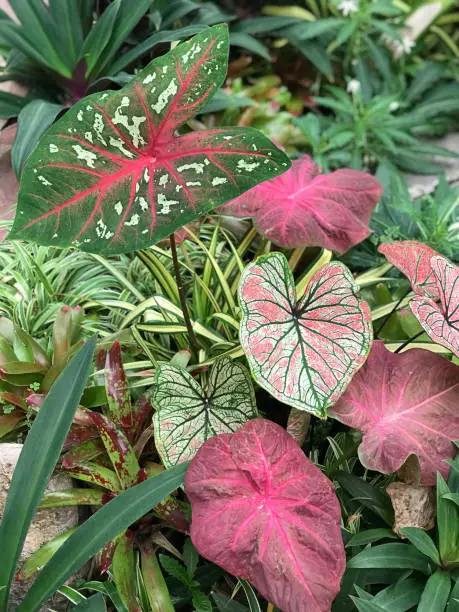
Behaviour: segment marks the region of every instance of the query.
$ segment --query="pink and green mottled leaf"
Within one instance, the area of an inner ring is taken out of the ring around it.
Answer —
[[[259,183],[285,171],[290,165],[288,158],[257,130],[246,128],[227,128],[176,136],[177,129],[202,109],[225,79],[228,51],[227,25],[217,25],[200,33],[152,62],[121,90],[93,94],[77,103],[45,133],[38,147],[28,160],[22,176],[17,213],[10,237],[32,240],[41,244],[64,247],[74,245],[91,252],[118,253],[144,248],[158,241],[217,206]]]
[[[304,454],[288,433],[277,424],[263,419],[255,419],[248,422],[236,433],[219,435],[205,442],[192,461],[185,477],[185,491],[192,504],[192,519],[191,536],[194,546],[203,557],[221,566],[228,572],[253,584],[266,599],[285,612],[323,612],[330,610],[332,602],[340,588],[340,580],[345,568],[345,554],[340,530],[341,512],[332,484]]]
[[[111,462],[123,489],[126,489],[137,484],[146,478],[146,474],[141,470],[135,454],[125,434],[111,421],[99,413],[93,412],[92,417],[93,421],[97,428]]]
[[[402,272],[408,279],[414,292],[420,295],[429,297],[435,299],[439,299],[440,295],[437,285],[436,279],[432,269],[431,262],[431,258],[439,254],[426,245],[415,241],[398,241],[400,242],[386,243],[381,245],[378,249],[392,265]]]
[[[284,247],[318,246],[343,253],[370,235],[369,222],[371,214],[382,194],[382,187],[377,179],[366,173],[345,168],[323,176],[308,155],[293,162],[291,168],[282,175],[257,186],[220,208],[221,212],[235,216],[252,217],[257,229],[275,243]]]
[[[187,371],[167,364],[158,367],[152,401],[156,410],[153,421],[156,447],[166,467],[171,467],[181,462],[191,459],[206,440],[220,433],[230,433],[236,431],[248,420],[256,417],[257,413],[254,392],[249,371],[240,363],[226,357],[217,360],[210,372],[208,384],[204,391]]]
[[[324,266],[312,277],[302,298],[297,302],[294,280],[286,259],[281,253],[276,252],[261,257],[244,269],[239,287],[239,298],[242,314],[240,333],[241,343],[257,382],[271,394],[285,404],[325,417],[328,409],[342,394],[353,376],[363,364],[369,352],[372,340],[372,329],[369,305],[359,297],[358,289],[349,270],[342,263],[331,263]]]
[[[415,454],[419,458],[422,485],[435,485],[437,471],[446,477],[449,467],[445,460],[455,457],[455,447],[452,441],[459,439],[459,367],[441,356],[430,351],[419,349],[410,349],[400,354],[390,353],[381,341],[376,341],[366,363],[356,375],[343,396],[333,407],[329,414],[345,424],[363,432],[363,439],[358,451],[361,462],[366,468],[386,473],[395,472],[402,466],[410,454]]]
[[[448,348],[459,358],[459,267],[455,265],[445,258],[440,256],[433,256],[431,261],[432,270],[436,280],[439,294],[440,306],[431,298],[418,296],[411,300],[409,304],[412,311],[430,338],[436,343]]]
[[[120,344],[116,341],[107,353],[105,365],[105,385],[108,404],[108,416],[123,429],[127,437],[131,440],[135,425],[134,412],[131,403],[131,399],[130,392],[123,366]]]

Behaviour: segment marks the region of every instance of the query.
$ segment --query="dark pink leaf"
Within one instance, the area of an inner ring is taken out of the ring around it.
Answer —
[[[366,363],[356,375],[343,396],[330,411],[330,415],[335,417],[348,426],[361,430],[364,434],[359,450],[359,457],[365,467],[385,473],[391,473],[398,470],[411,453],[419,457],[421,472],[421,485],[435,485],[437,470],[445,477],[449,469],[444,460],[454,457],[455,452],[452,441],[459,439],[459,367],[437,354],[423,349],[410,349],[400,354],[390,353],[381,341],[376,341]]]
[[[433,299],[417,296],[410,301],[410,308],[432,340],[436,343],[446,347],[459,357],[459,267],[455,265],[445,258],[440,256],[434,256],[431,260],[431,265],[438,289],[441,306],[437,305]]]
[[[368,224],[372,212],[382,193],[382,188],[377,179],[363,172],[347,169],[339,170],[327,175],[319,175],[319,170],[307,155],[299,160],[293,161],[291,169],[280,176],[257,186],[219,210],[237,216],[253,217],[257,229],[275,243],[283,247],[318,246],[343,253],[370,235]]]
[[[205,442],[191,462],[185,478],[185,490],[192,504],[191,539],[200,554],[232,574],[250,581],[264,597],[285,612],[327,612],[340,587],[340,580],[345,567],[345,558],[340,529],[340,507],[331,483],[312,462],[308,460],[295,441],[278,425],[265,419],[255,419],[248,422],[237,433],[217,435]]]
[[[418,294],[438,299],[440,296],[435,277],[431,265],[431,258],[439,254],[426,245],[415,241],[400,241],[396,242],[383,244],[379,247],[378,251],[383,254],[390,263],[404,274],[409,280],[413,291]]]

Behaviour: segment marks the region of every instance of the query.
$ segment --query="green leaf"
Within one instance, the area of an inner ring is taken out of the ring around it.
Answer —
[[[151,245],[197,217],[259,183],[285,171],[290,163],[287,157],[259,132],[251,128],[230,128],[175,135],[178,128],[202,109],[224,80],[227,65],[228,43],[227,27],[223,25],[209,29],[152,62],[121,90],[94,94],[78,102],[59,120],[49,128],[26,163],[22,177],[15,222],[10,237],[32,240],[41,244],[64,247],[72,244],[93,252],[116,253],[128,252]]]
[[[216,605],[219,612],[247,612],[249,609],[236,601],[222,594],[217,592],[213,592],[212,597]]]
[[[443,612],[447,604],[451,588],[451,582],[450,575],[446,572],[439,570],[437,570],[427,581],[416,612]]]
[[[73,0],[49,0],[49,7],[56,26],[56,32],[59,36],[59,47],[64,46],[67,48],[67,52],[72,63],[76,65],[84,38],[85,25],[88,9],[92,9],[92,0],[80,0],[76,2]]]
[[[167,364],[158,367],[153,390],[152,403],[156,411],[153,418],[156,447],[165,466],[168,467],[192,458],[203,443],[211,437],[218,434],[235,432],[248,420],[257,416],[257,412],[253,387],[249,371],[244,366],[228,357],[224,357],[216,361],[210,372],[207,388],[204,391],[187,371]]]
[[[43,100],[38,99],[30,102],[20,111],[18,118],[18,126],[16,138],[12,148],[11,159],[13,168],[18,178],[26,161],[29,156],[38,144],[42,135],[45,131],[53,122],[61,111],[65,109],[63,105],[56,104]]]
[[[184,561],[190,580],[193,579],[199,560],[199,554],[189,537],[185,542],[183,550],[183,557]]]
[[[356,607],[359,612],[385,612],[385,608],[380,606],[372,600],[359,599],[353,596],[349,596],[354,603]]]
[[[192,602],[195,612],[212,612],[212,605],[210,599],[202,592],[198,590],[192,589]]]
[[[346,543],[346,547],[364,546],[370,543],[373,543],[379,540],[387,538],[392,539],[398,539],[398,537],[391,529],[381,528],[375,528],[362,531],[355,535]]]
[[[159,560],[162,566],[167,573],[186,586],[189,586],[191,583],[186,569],[184,565],[175,559],[170,556],[161,554],[159,556]]]
[[[258,55],[270,62],[271,60],[271,56],[268,48],[252,36],[248,34],[239,32],[232,32],[230,38],[230,45],[240,47],[253,54]]]
[[[141,551],[141,568],[144,585],[151,608],[151,612],[174,612],[174,608],[171,601],[169,592],[155,553],[153,549],[144,547]]]
[[[96,340],[91,338],[77,354],[55,382],[41,407],[28,435],[17,464],[9,490],[0,527],[0,549],[2,553],[2,562],[0,566],[0,584],[7,587],[0,591],[0,609],[5,609],[10,586],[28,528],[58,459],[64,442],[69,430],[90,370]]]
[[[438,540],[438,546],[441,560],[443,564],[454,563],[459,560],[459,509],[451,499],[445,498],[445,495],[449,495],[450,491],[446,483],[440,474],[437,474],[437,518]]]
[[[419,601],[424,585],[422,581],[414,578],[410,578],[401,580],[378,592],[373,601],[389,612],[406,612],[416,606]]]
[[[16,576],[16,579],[21,581],[28,580],[46,564],[52,556],[76,529],[75,527],[58,536],[43,545],[24,562]]]
[[[128,610],[137,610],[138,606],[136,592],[136,563],[133,545],[133,536],[128,535],[126,532],[116,538],[116,542],[111,569],[118,593],[123,602]]]
[[[415,569],[426,573],[428,569],[428,559],[410,544],[398,543],[388,543],[366,549],[359,553],[348,561],[348,568],[373,568],[382,569],[386,568],[397,569],[405,568],[414,570]]]
[[[426,532],[421,529],[413,527],[407,527],[399,529],[419,551],[430,558],[436,565],[440,565],[440,559],[438,551],[431,537]]]
[[[81,50],[80,58],[85,58],[87,67],[85,78],[89,78],[92,74],[96,65],[100,62],[100,58],[112,35],[113,31],[120,7],[121,0],[114,0],[105,10],[93,26],[85,40]]]
[[[75,606],[74,611],[81,612],[105,612],[106,608],[105,599],[101,593],[96,593],[85,600],[79,603]]]
[[[261,608],[258,599],[254,590],[252,586],[245,580],[239,578],[239,582],[243,589],[247,599],[249,606],[250,612],[261,612]]]
[[[101,508],[73,533],[41,571],[19,608],[17,612],[28,612],[39,607],[61,584],[95,554],[110,540],[114,538],[159,503],[168,495],[182,484],[188,465],[184,463],[123,492]]]
[[[103,490],[99,489],[81,488],[77,488],[73,489],[59,490],[45,493],[39,505],[39,509],[72,506],[88,505],[93,506],[102,505],[106,500],[107,493]]]
[[[28,98],[9,93],[10,92],[0,92],[0,118],[7,119],[15,117],[19,115],[21,111],[29,102]]]
[[[446,610],[449,612],[459,612],[459,578],[456,577],[456,581],[451,591]]]

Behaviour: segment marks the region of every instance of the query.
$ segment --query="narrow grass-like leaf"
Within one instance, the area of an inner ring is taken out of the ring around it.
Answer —
[[[438,569],[427,581],[416,612],[443,612],[447,604],[451,588],[451,579],[449,573]]]
[[[40,410],[28,435],[14,473],[0,526],[0,549],[2,553],[2,562],[0,566],[0,584],[6,588],[0,588],[0,609],[6,609],[9,589],[29,525],[36,510],[59,456],[88,377],[95,345],[95,339],[91,339],[77,354],[53,385]],[[23,496],[26,489],[28,496]]]
[[[410,541],[420,552],[429,557],[436,565],[440,565],[440,560],[438,551],[431,537],[426,532],[421,529],[413,527],[406,527],[401,529],[402,534],[406,536]]]
[[[104,506],[75,531],[41,571],[19,608],[17,612],[28,612],[39,607],[62,583],[88,560],[110,540],[115,537],[159,503],[168,495],[183,483],[188,464],[184,463],[177,466],[122,493]]]
[[[398,543],[388,543],[366,549],[359,553],[348,561],[347,567],[352,568],[401,569],[405,568],[413,570],[416,569],[422,572],[427,572],[429,559],[410,544]]]

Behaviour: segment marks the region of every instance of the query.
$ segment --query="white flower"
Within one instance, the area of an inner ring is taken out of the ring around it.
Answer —
[[[389,108],[390,112],[394,112],[398,110],[400,106],[399,102],[395,101],[389,105]]]
[[[402,39],[402,43],[403,53],[406,54],[410,54],[412,50],[415,45],[415,41],[408,37],[403,37]]]
[[[338,10],[345,16],[347,16],[353,13],[358,11],[358,2],[355,0],[342,0],[338,6]]]
[[[348,82],[347,87],[347,92],[352,94],[353,95],[357,93],[360,89],[361,85],[360,81],[356,79],[353,79]]]

